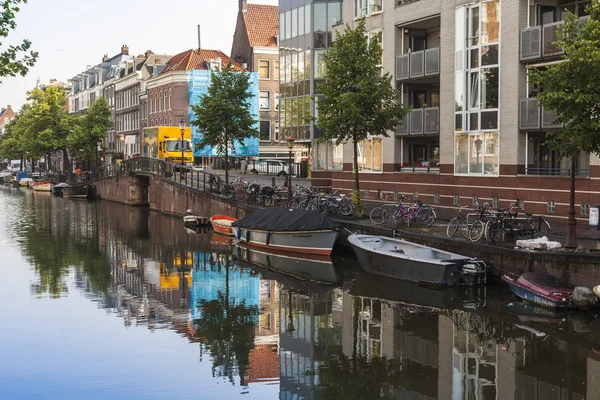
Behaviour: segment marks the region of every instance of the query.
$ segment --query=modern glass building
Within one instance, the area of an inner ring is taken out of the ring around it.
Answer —
[[[280,137],[282,141],[291,136],[296,138],[297,142],[310,144],[322,134],[316,126],[313,118],[318,116],[318,82],[324,80],[324,62],[323,57],[333,40],[332,27],[338,24],[341,19],[341,1],[286,0],[279,0],[279,23],[280,93]]]

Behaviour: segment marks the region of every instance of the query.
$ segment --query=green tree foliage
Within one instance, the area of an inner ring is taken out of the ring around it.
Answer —
[[[5,127],[4,134],[0,138],[0,157],[6,158],[12,160],[24,158],[25,153],[25,147],[23,141],[19,140],[19,134],[18,130],[19,128],[18,121],[21,115],[17,114],[16,118],[10,121]]]
[[[102,142],[106,136],[107,130],[112,124],[110,116],[111,114],[108,104],[105,98],[101,97],[94,102],[88,109],[85,115],[77,121],[78,123],[76,127],[68,138],[68,147],[72,152],[76,153],[81,160],[91,160],[96,158],[98,153],[98,144]]]
[[[31,45],[31,41],[24,39],[21,44],[15,45],[10,45],[3,49],[0,49],[0,77],[13,76],[19,75],[25,76],[29,70],[35,63],[38,57],[38,53],[34,51],[30,51]],[[28,0],[0,0],[0,41],[0,46],[3,46],[3,38],[7,38],[10,32],[16,28],[15,15],[18,13],[20,4],[26,4]]]
[[[564,124],[564,129],[546,132],[546,145],[553,149],[558,150],[563,157],[576,158],[581,151],[600,154],[600,117],[598,113],[600,109],[600,33],[600,2],[594,1],[586,8],[590,15],[588,22],[581,22],[576,15],[569,13],[564,24],[559,30],[556,45],[565,51],[562,62],[539,69],[532,67],[528,70],[530,81],[540,89],[536,96],[540,103],[545,109],[554,111],[558,122]]]
[[[402,122],[406,112],[400,101],[400,95],[394,88],[389,73],[381,74],[381,66],[382,49],[378,40],[374,39],[369,42],[365,29],[365,20],[363,19],[354,30],[347,25],[343,34],[337,34],[335,41],[325,57],[326,82],[320,85],[318,91],[324,95],[318,102],[318,116],[317,125],[325,131],[322,140],[335,140],[336,145],[352,142],[354,163],[353,170],[355,184],[353,198],[358,207],[359,214],[363,214],[359,188],[358,161],[358,143],[371,135],[389,136],[387,132],[396,129],[397,125]]]
[[[245,139],[258,136],[259,132],[256,128],[256,120],[250,111],[250,101],[255,95],[250,90],[250,74],[238,72],[229,64],[223,70],[211,72],[211,82],[207,93],[200,96],[200,104],[191,106],[196,120],[190,122],[203,134],[202,140],[195,145],[197,149],[209,146],[216,148],[217,153],[225,156],[225,165],[226,183],[228,183],[228,156],[230,148],[236,140],[243,144]]]

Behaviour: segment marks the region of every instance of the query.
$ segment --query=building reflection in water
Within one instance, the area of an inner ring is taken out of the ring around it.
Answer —
[[[212,362],[213,374],[248,389],[254,384],[278,384],[281,399],[337,399],[384,398],[403,400],[517,399],[562,400],[600,399],[600,358],[593,349],[600,348],[600,327],[592,315],[561,316],[508,313],[503,309],[514,300],[503,292],[440,291],[392,282],[387,284],[363,273],[355,274],[353,281],[341,287],[294,282],[294,278],[265,275],[241,265],[231,257],[231,248],[211,243],[211,235],[189,235],[182,229],[180,221],[140,210],[102,202],[95,204],[68,202],[62,210],[52,206],[48,198],[24,194],[26,211],[16,233],[24,255],[37,275],[31,286],[32,296],[60,297],[66,293],[70,282],[90,300],[123,319],[125,327],[145,326],[151,329],[171,329],[200,347],[204,362]],[[371,282],[373,287],[359,288],[363,282]]]

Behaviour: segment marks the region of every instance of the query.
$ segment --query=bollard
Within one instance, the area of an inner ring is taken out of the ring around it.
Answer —
[[[276,187],[276,181],[274,176],[272,179],[272,187]]]

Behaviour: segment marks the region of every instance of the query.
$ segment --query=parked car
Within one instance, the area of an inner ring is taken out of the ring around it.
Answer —
[[[285,161],[273,159],[268,159],[264,160],[260,160],[256,162],[254,167],[249,172],[256,174],[260,173],[264,173],[268,175],[287,176],[288,172],[288,163]]]

